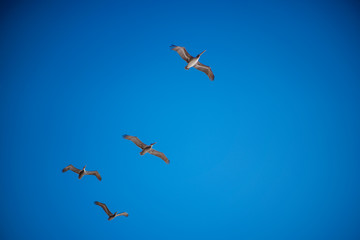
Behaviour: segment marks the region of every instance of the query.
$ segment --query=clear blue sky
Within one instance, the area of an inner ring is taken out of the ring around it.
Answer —
[[[1,218],[0,239],[154,239],[158,240],[199,239],[360,239],[360,63],[360,5],[355,1],[303,1],[170,1],[158,2],[130,1],[98,3],[77,3],[3,2],[0,9],[0,98]],[[186,63],[168,47],[172,44],[186,47],[190,54],[195,55],[206,49],[200,61],[212,67],[216,80],[212,83],[204,73],[194,69],[184,70]],[[139,148],[122,137],[123,133],[137,136],[146,143],[157,142],[156,149],[165,153],[171,161],[169,165],[151,155],[139,156]],[[104,179],[100,182],[93,176],[78,180],[75,174],[60,172],[67,164],[99,171]],[[129,218],[120,217],[108,222],[105,214],[93,201],[105,202],[112,211],[128,211]]]

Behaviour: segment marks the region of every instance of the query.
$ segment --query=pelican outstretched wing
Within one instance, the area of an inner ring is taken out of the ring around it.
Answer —
[[[94,203],[99,206],[101,206],[108,216],[112,216],[114,214],[112,214],[104,203],[101,203],[97,201],[94,202]]]
[[[99,181],[103,180],[102,179],[99,173],[97,172],[99,171],[87,171],[86,170],[85,175],[92,175],[96,176]]]
[[[116,214],[115,218],[116,217],[119,216],[123,216],[128,217],[129,214],[127,212],[124,212]]]
[[[71,164],[69,165],[62,170],[62,172],[66,172],[66,171],[70,170],[78,174],[79,174],[81,170],[76,168],[72,165]]]
[[[130,140],[134,143],[139,147],[142,149],[144,149],[147,145],[140,141],[136,136],[124,135],[123,134],[123,138],[128,139],[126,140]]]
[[[151,154],[160,158],[166,162],[168,165],[169,163],[169,161],[167,157],[163,153],[153,149],[152,149],[148,152]]]
[[[181,57],[183,59],[187,62],[191,62],[190,61],[193,57],[188,53],[184,47],[177,46],[175,45],[171,45],[172,50],[176,51]]]
[[[213,81],[214,79],[214,75],[210,67],[200,63],[201,62],[197,62],[194,66],[194,68],[195,68],[207,74],[207,75],[210,79],[211,80]]]

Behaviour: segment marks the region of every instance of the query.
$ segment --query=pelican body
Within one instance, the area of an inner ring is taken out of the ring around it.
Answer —
[[[80,172],[78,178],[81,179],[85,174],[86,176],[86,172],[88,171],[85,170],[86,164]]]
[[[192,67],[193,67],[198,63],[200,56],[207,50],[205,50],[199,54],[194,58],[192,58],[188,63],[186,67],[185,65],[185,69],[188,70]]]
[[[151,151],[153,145],[157,143],[153,143],[149,145],[144,148],[140,153],[140,155],[144,155],[149,152]]]

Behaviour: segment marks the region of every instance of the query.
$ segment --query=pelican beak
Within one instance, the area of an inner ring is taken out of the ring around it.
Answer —
[[[205,50],[198,55],[200,56],[207,50]]]

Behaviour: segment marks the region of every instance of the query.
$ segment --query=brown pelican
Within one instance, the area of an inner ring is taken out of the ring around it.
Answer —
[[[118,216],[123,216],[128,217],[128,213],[126,212],[124,212],[117,214],[117,212],[113,213],[115,214],[112,214],[104,203],[101,203],[97,201],[95,201],[95,204],[102,207],[103,209],[109,217],[108,219],[109,221],[113,219]]]
[[[156,142],[149,145],[147,145],[142,142],[136,137],[135,136],[123,135],[124,138],[130,140],[134,143],[143,150],[140,153],[140,155],[144,155],[145,153],[149,153],[158,157],[165,161],[168,165],[169,163],[169,161],[167,157],[162,153],[153,149],[152,146],[157,143]]]
[[[199,54],[195,57],[193,57],[188,53],[184,47],[177,46],[175,45],[171,45],[172,50],[176,51],[181,57],[183,59],[188,63],[186,67],[184,68],[187,70],[193,67],[203,72],[213,81],[214,79],[214,75],[210,67],[200,63],[199,60],[200,56],[207,50],[205,50]]]
[[[70,170],[80,175],[79,176],[78,178],[80,179],[85,175],[95,175],[100,182],[102,178],[101,177],[99,173],[97,172],[99,171],[86,171],[85,169],[86,165],[84,166],[82,170],[76,168],[72,165],[71,164],[69,165],[62,170],[62,172],[66,172],[66,171]]]

